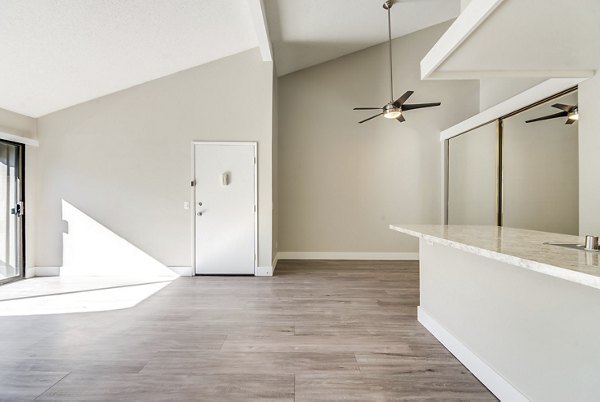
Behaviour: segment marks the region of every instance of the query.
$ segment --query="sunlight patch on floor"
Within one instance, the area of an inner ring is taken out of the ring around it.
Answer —
[[[62,199],[62,216],[65,223],[65,231],[63,235],[63,261],[59,277],[42,277],[27,279],[0,286],[0,316],[42,315],[53,314],[92,312],[122,309],[133,307],[177,279],[179,275],[145,252],[66,201]]]
[[[67,277],[48,277],[46,278],[32,278],[9,284],[0,287],[0,316],[44,315],[49,314],[92,312],[122,309],[133,307],[169,284],[172,281],[158,278],[142,280],[108,277],[71,278]]]

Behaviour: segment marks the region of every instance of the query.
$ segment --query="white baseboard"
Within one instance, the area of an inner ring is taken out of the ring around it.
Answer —
[[[287,260],[291,259],[306,260],[418,260],[419,258],[418,252],[335,252],[279,252],[277,255],[277,260]]]
[[[266,277],[273,276],[273,267],[269,266],[265,266],[261,267],[257,267],[255,271],[255,276]]]
[[[438,322],[432,317],[422,308],[418,306],[418,321],[436,338],[476,377],[497,397],[502,401],[527,401],[529,400],[486,363],[477,356],[466,346],[450,333]]]
[[[32,270],[32,276],[39,277],[45,277],[60,276],[60,267],[31,267],[26,270],[27,271]],[[29,278],[29,273],[27,275]]]
[[[168,268],[180,276],[184,276],[189,277],[196,275],[195,274],[193,267],[189,266],[169,266]]]

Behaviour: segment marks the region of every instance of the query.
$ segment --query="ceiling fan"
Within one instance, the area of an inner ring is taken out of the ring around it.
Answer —
[[[400,122],[404,122],[405,120],[403,113],[405,111],[423,108],[433,107],[442,105],[440,102],[415,104],[407,104],[405,103],[414,92],[415,91],[407,91],[401,96],[394,101],[393,86],[392,51],[391,22],[391,15],[390,11],[396,0],[387,0],[383,5],[383,9],[387,10],[388,20],[388,31],[389,53],[390,79],[390,87],[391,101],[382,107],[357,107],[352,110],[380,110],[382,112],[358,122],[361,124],[382,115],[386,118],[391,119],[395,119]]]
[[[529,123],[543,120],[547,120],[562,117],[567,117],[565,124],[572,124],[577,121],[578,121],[579,117],[578,112],[578,105],[568,105],[557,103],[552,105],[552,107],[562,110],[561,112],[533,119],[527,120],[526,123]]]

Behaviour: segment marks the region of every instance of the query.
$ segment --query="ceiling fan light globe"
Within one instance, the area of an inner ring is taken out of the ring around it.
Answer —
[[[402,110],[398,107],[391,103],[388,103],[384,108],[384,112],[383,116],[388,119],[394,119],[398,118],[402,114]]]
[[[389,110],[384,113],[384,117],[388,119],[397,119],[402,114],[400,110]]]
[[[569,120],[579,120],[579,117],[578,112],[573,112],[569,114],[568,117]]]

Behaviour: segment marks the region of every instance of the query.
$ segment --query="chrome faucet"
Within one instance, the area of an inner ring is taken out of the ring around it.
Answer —
[[[598,250],[600,249],[599,244],[599,238],[598,236],[586,235],[585,238],[585,249],[588,250]]]

